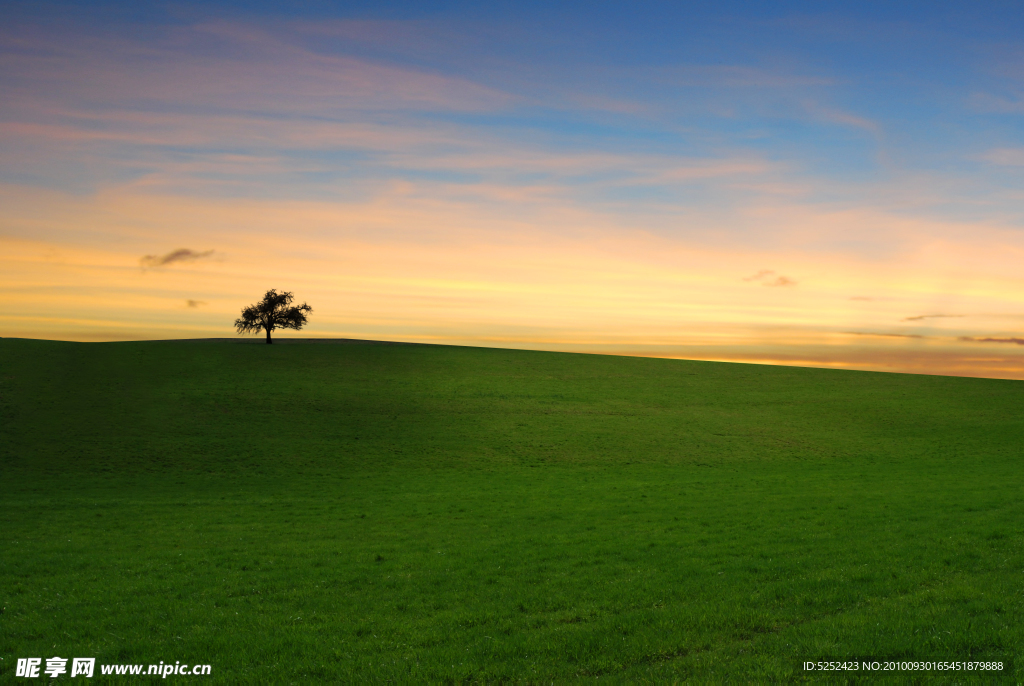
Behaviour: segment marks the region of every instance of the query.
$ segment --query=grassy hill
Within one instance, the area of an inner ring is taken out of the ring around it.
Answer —
[[[802,660],[851,657],[1015,660],[1024,644],[1023,382],[436,346],[296,343],[162,342],[87,344],[1,339],[0,349],[0,680],[9,679],[17,657],[96,657],[98,663],[211,663],[214,682],[557,680],[589,675],[623,681],[800,679]],[[938,679],[958,683],[980,677],[958,673]],[[1016,659],[1009,680],[1021,681],[1024,663]]]

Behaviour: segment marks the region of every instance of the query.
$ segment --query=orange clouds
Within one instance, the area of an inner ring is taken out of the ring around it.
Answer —
[[[1014,246],[975,272],[963,247],[949,239],[942,245],[904,251],[891,261],[801,250],[736,249],[623,226],[613,217],[543,202],[501,215],[489,203],[442,196],[428,198],[410,188],[355,202],[204,199],[109,191],[92,199],[0,188],[4,208],[0,287],[13,304],[0,318],[3,335],[84,340],[229,336],[237,309],[268,288],[287,288],[316,307],[318,315],[306,335],[385,339],[711,359],[750,360],[876,369],[1024,377],[1024,358],[1008,345],[995,355],[977,355],[986,340],[1012,339],[1024,316],[1018,307],[1024,284],[1013,272]],[[180,245],[218,245],[218,261],[196,258],[207,253],[184,249],[160,253],[168,234]],[[174,265],[174,269],[138,271],[138,254]],[[59,242],[11,237],[12,231],[30,227],[36,235],[62,236]],[[793,208],[788,221],[797,237],[807,208]],[[921,317],[939,307],[970,315],[958,318]],[[800,281],[797,288],[750,288],[783,279]],[[912,246],[911,228],[901,218],[874,217],[902,228]],[[821,214],[810,218],[820,225],[838,216]],[[1010,238],[994,229],[991,242]],[[779,270],[757,269],[767,261]]]

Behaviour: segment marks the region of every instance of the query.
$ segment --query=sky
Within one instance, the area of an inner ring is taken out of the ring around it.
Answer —
[[[1024,379],[1024,6],[1008,2],[202,2],[97,2],[0,2],[0,282],[0,336],[87,341],[233,337],[239,311],[274,287],[314,306],[309,325],[294,336],[388,340]]]

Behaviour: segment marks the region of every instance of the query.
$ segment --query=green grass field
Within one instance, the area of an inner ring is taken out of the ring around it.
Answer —
[[[436,346],[298,343],[160,342],[87,344],[0,339],[0,682],[34,683],[12,675],[18,657],[96,657],[100,663],[211,663],[211,676],[168,680],[207,683],[566,681],[588,676],[616,682],[802,681],[801,660],[850,657],[1006,661],[1008,682],[1024,680],[1024,505],[1023,382]],[[932,683],[991,682],[994,677],[960,673],[883,677]]]

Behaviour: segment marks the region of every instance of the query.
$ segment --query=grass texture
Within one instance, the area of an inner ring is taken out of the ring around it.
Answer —
[[[807,675],[799,663],[822,658],[1004,660],[1009,683],[1024,679],[1024,480],[1022,466],[1024,382],[439,346],[178,341],[89,344],[2,339],[0,348],[0,682],[12,681],[17,657],[88,656],[100,663],[208,662],[211,676],[169,679],[194,683],[427,682],[697,682],[878,681],[878,675]],[[939,683],[992,682],[992,674],[886,674],[889,681]]]

